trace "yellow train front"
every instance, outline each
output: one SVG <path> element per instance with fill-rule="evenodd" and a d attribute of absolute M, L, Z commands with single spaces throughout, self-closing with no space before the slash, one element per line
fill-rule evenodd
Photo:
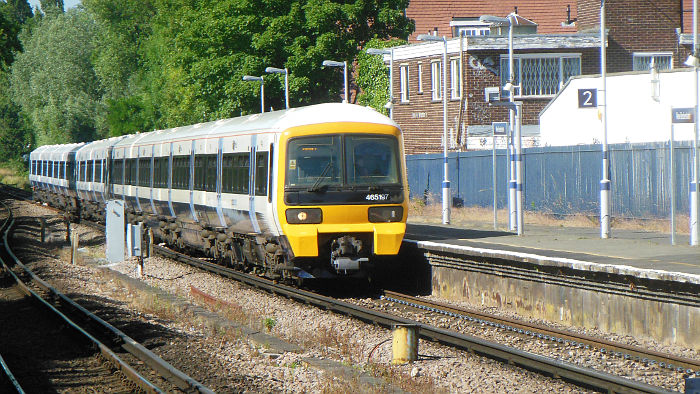
<path fill-rule="evenodd" d="M 387 118 L 369 109 L 343 104 L 335 109 L 342 113 L 348 110 L 362 116 L 350 119 L 341 115 L 342 121 L 327 120 L 314 124 L 307 124 L 286 129 L 280 134 L 278 164 L 284 175 L 277 177 L 276 198 L 276 211 L 287 252 L 287 258 L 301 278 L 321 278 L 337 276 L 365 276 L 370 268 L 385 256 L 397 256 L 405 231 L 408 195 L 402 135 L 397 125 Z"/>

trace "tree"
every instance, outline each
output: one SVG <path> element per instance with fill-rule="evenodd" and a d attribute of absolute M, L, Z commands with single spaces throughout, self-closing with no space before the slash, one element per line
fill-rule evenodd
<path fill-rule="evenodd" d="M 321 69 L 322 60 L 329 59 L 352 63 L 359 50 L 372 38 L 406 37 L 412 30 L 414 24 L 403 15 L 408 0 L 299 0 L 295 1 L 279 0 L 254 1 L 250 0 L 161 0 L 156 3 L 157 14 L 151 25 L 153 33 L 145 45 L 146 84 L 150 103 L 156 106 L 151 112 L 159 115 L 158 126 L 171 126 L 237 115 L 241 113 L 258 111 L 257 87 L 241 81 L 243 74 L 262 75 L 266 66 L 285 67 L 289 70 L 290 105 L 294 106 L 336 100 L 343 87 L 337 69 Z M 284 107 L 283 75 L 266 75 L 266 102 L 279 109 Z"/>
<path fill-rule="evenodd" d="M 63 0 L 40 0 L 40 5 L 42 12 L 46 15 L 54 15 L 59 14 L 64 12 L 64 4 Z"/>
<path fill-rule="evenodd" d="M 29 19 L 33 17 L 32 9 L 30 5 L 27 0 L 5 0 L 4 3 L 0 1 L 0 7 L 2 10 L 6 17 L 10 17 L 16 21 L 20 25 L 26 23 Z"/>
<path fill-rule="evenodd" d="M 100 134 L 119 135 L 152 129 L 154 125 L 154 119 L 144 95 L 145 84 L 143 83 L 144 65 L 142 46 L 151 34 L 150 21 L 155 15 L 155 9 L 152 0 L 82 0 L 84 8 L 94 17 L 98 25 L 98 33 L 95 39 L 95 49 L 92 60 L 95 72 L 104 90 L 101 106 L 107 110 L 98 112 L 96 125 Z"/>
<path fill-rule="evenodd" d="M 83 9 L 71 9 L 67 13 L 41 19 L 33 30 L 31 36 L 23 37 L 24 52 L 17 55 L 16 59 L 11 68 L 11 88 L 13 101 L 19 105 L 27 116 L 36 132 L 36 140 L 39 145 L 93 140 L 96 136 L 95 117 L 100 108 L 101 88 L 91 63 L 97 24 Z"/>
<path fill-rule="evenodd" d="M 358 96 L 358 103 L 364 105 L 369 106 L 388 116 L 388 111 L 385 105 L 390 101 L 389 86 L 390 81 L 387 68 L 381 56 L 367 54 L 365 50 L 358 54 L 357 84 L 361 92 Z M 386 48 L 406 44 L 405 40 L 383 40 L 373 39 L 367 43 L 366 48 Z"/>

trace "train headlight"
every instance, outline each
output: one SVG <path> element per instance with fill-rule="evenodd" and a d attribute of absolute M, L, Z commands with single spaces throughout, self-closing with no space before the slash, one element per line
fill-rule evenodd
<path fill-rule="evenodd" d="M 291 224 L 318 224 L 322 222 L 322 210 L 319 208 L 294 208 L 292 209 L 287 209 L 285 213 L 287 222 Z"/>
<path fill-rule="evenodd" d="M 402 220 L 403 214 L 403 207 L 399 206 L 392 206 L 390 207 L 370 207 L 368 211 L 368 220 L 375 223 L 382 222 L 397 222 Z"/>

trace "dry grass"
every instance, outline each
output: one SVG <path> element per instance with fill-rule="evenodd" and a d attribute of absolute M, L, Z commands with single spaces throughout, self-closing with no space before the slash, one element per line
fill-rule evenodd
<path fill-rule="evenodd" d="M 597 213 L 585 214 L 581 213 L 566 215 L 558 215 L 524 210 L 524 224 L 557 227 L 599 227 L 599 220 Z M 453 225 L 461 225 L 476 228 L 493 228 L 493 208 L 485 207 L 466 207 L 456 208 L 452 207 L 450 220 Z M 441 223 L 442 214 L 440 202 L 434 196 L 428 200 L 428 205 L 424 204 L 422 199 L 412 199 L 409 204 L 409 221 L 427 223 Z M 613 217 L 611 225 L 614 229 L 637 230 L 666 233 L 670 232 L 670 219 L 617 218 Z M 689 215 L 676 214 L 676 232 L 682 234 L 689 234 Z M 506 208 L 497 210 L 498 228 L 502 230 L 507 229 L 508 212 Z"/>
<path fill-rule="evenodd" d="M 29 190 L 29 182 L 27 172 L 19 171 L 9 164 L 5 163 L 6 164 L 0 164 L 0 183 L 16 187 L 22 189 Z"/>

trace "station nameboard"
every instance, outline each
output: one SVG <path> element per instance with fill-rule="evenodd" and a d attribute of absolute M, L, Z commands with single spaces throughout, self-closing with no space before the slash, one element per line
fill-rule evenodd
<path fill-rule="evenodd" d="M 671 108 L 672 114 L 672 123 L 694 123 L 694 108 Z"/>
<path fill-rule="evenodd" d="M 497 136 L 502 135 L 506 135 L 507 133 L 508 127 L 508 123 L 506 122 L 492 122 L 493 131 L 493 135 Z"/>

